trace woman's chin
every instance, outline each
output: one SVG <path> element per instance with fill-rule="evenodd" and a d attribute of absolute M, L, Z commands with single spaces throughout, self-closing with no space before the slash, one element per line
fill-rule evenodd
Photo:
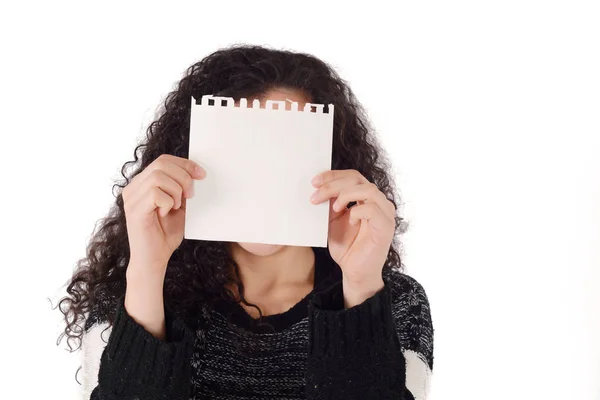
<path fill-rule="evenodd" d="M 254 255 L 259 256 L 268 256 L 276 253 L 286 246 L 282 245 L 278 245 L 258 243 L 238 243 L 238 245 L 246 251 Z"/>

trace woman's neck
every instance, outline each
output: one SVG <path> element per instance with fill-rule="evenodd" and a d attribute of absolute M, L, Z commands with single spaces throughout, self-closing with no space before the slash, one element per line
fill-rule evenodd
<path fill-rule="evenodd" d="M 239 276 L 243 284 L 246 299 L 269 297 L 280 297 L 283 292 L 290 290 L 299 290 L 303 292 L 308 289 L 312 290 L 314 283 L 315 255 L 311 247 L 286 246 L 272 255 L 261 256 L 250 253 L 236 243 L 231 244 L 231 254 L 238 267 Z"/>

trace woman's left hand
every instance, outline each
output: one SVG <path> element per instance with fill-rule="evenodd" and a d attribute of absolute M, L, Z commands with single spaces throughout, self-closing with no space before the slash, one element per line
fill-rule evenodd
<path fill-rule="evenodd" d="M 314 205 L 330 200 L 330 215 L 328 241 L 329 249 L 332 258 L 341 268 L 343 275 L 343 288 L 346 308 L 359 304 L 383 288 L 382 270 L 394 236 L 396 211 L 394 204 L 378 189 L 376 185 L 370 182 L 356 170 L 330 170 L 317 175 L 312 180 L 312 185 L 318 189 L 310 199 Z M 347 210 L 349 202 L 357 203 Z"/>

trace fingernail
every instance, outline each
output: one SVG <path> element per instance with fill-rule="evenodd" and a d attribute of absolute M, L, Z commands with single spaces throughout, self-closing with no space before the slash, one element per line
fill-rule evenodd
<path fill-rule="evenodd" d="M 320 175 L 318 175 L 314 177 L 311 182 L 314 185 L 320 185 L 322 182 L 322 176 Z"/>
<path fill-rule="evenodd" d="M 196 166 L 195 171 L 196 176 L 200 178 L 204 178 L 205 177 L 205 173 L 204 169 L 199 166 Z"/>
<path fill-rule="evenodd" d="M 310 200 L 311 202 L 315 202 L 316 198 L 317 200 L 318 195 L 318 191 L 316 191 L 311 195 Z"/>

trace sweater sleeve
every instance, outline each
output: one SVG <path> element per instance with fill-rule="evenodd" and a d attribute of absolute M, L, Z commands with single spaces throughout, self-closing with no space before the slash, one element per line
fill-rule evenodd
<path fill-rule="evenodd" d="M 342 281 L 337 283 L 324 292 L 316 294 L 309 306 L 309 350 L 307 370 L 307 400 L 363 399 L 384 400 L 426 400 L 433 359 L 433 331 L 427 298 L 423 289 L 414 279 L 398 272 L 394 272 L 384 278 L 384 288 L 364 302 L 349 309 L 344 309 Z"/>
<path fill-rule="evenodd" d="M 155 399 L 188 400 L 190 396 L 191 382 L 190 384 L 191 368 L 190 361 L 193 343 L 193 334 L 185 325 L 169 308 L 165 307 L 166 341 L 155 338 L 128 315 L 122 302 L 118 306 L 108 342 L 102 354 L 98 376 L 98 383 L 91 395 L 91 400 L 133 400 L 138 399 L 151 400 Z"/>

